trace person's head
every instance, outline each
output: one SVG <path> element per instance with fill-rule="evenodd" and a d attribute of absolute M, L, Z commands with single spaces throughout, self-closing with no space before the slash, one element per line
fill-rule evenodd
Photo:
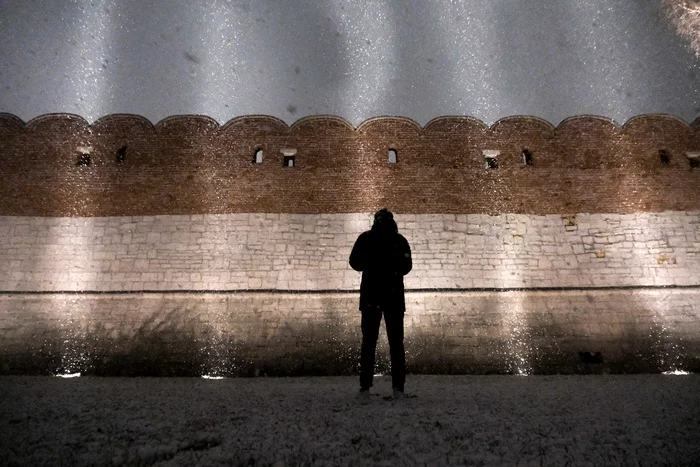
<path fill-rule="evenodd" d="M 398 228 L 396 223 L 393 218 L 393 214 L 387 208 L 382 208 L 374 214 L 374 223 L 371 230 L 374 230 L 384 232 L 390 232 L 394 233 L 398 232 Z"/>

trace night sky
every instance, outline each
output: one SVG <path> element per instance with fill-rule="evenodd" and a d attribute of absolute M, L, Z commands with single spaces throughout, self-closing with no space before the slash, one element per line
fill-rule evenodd
<path fill-rule="evenodd" d="M 321 0 L 268 1 L 120 0 L 116 1 L 0 0 L 0 112 L 10 112 L 26 120 L 50 112 L 76 113 L 91 122 L 109 113 L 136 113 L 155 122 L 174 114 L 205 114 L 223 123 L 239 115 L 270 114 L 291 123 L 310 114 L 340 115 L 355 125 L 377 115 L 402 115 L 423 124 L 440 115 L 471 115 L 490 123 L 509 115 L 526 114 L 542 117 L 555 124 L 572 115 L 593 114 L 609 117 L 621 124 L 633 116 L 646 113 L 669 113 L 690 122 L 700 115 L 700 61 L 661 13 L 659 0 L 565 0 L 361 1 Z"/>

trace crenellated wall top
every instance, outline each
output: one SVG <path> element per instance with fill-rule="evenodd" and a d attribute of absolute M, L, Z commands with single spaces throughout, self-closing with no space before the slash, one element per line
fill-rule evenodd
<path fill-rule="evenodd" d="M 266 115 L 252 115 L 240 116 L 232 119 L 222 125 L 213 118 L 203 115 L 175 115 L 167 117 L 154 124 L 143 116 L 132 114 L 112 114 L 103 116 L 91 124 L 79 115 L 64 113 L 54 113 L 38 116 L 26 122 L 11 113 L 0 113 L 0 132 L 21 128 L 36 131 L 61 128 L 70 129 L 83 129 L 97 131 L 117 122 L 121 125 L 128 125 L 145 130 L 168 131 L 172 128 L 184 127 L 206 131 L 215 131 L 226 132 L 232 129 L 253 129 L 274 133 L 291 133 L 318 128 L 335 128 L 350 132 L 365 133 L 389 128 L 408 129 L 419 134 L 452 132 L 462 133 L 498 131 L 505 126 L 532 130 L 536 128 L 543 132 L 575 131 L 579 128 L 608 128 L 614 132 L 623 132 L 629 128 L 652 127 L 681 127 L 696 133 L 700 127 L 700 117 L 690 123 L 669 114 L 646 114 L 633 117 L 621 125 L 609 118 L 595 115 L 579 115 L 564 119 L 556 126 L 544 119 L 535 116 L 523 115 L 508 116 L 500 119 L 489 126 L 478 118 L 466 116 L 442 116 L 432 119 L 424 126 L 409 118 L 398 116 L 379 116 L 370 118 L 355 127 L 342 117 L 329 115 L 317 115 L 304 117 L 289 125 L 279 118 Z"/>
<path fill-rule="evenodd" d="M 154 124 L 140 115 L 110 114 L 90 124 L 79 115 L 50 113 L 25 122 L 12 114 L 0 114 L 0 165 L 4 174 L 0 183 L 0 215 L 93 216 L 259 212 L 319 213 L 366 212 L 382 207 L 413 213 L 614 213 L 700 210 L 700 119 L 690 124 L 667 114 L 640 115 L 621 125 L 605 117 L 585 115 L 571 117 L 555 125 L 535 116 L 509 116 L 489 126 L 474 117 L 441 116 L 422 126 L 407 117 L 385 116 L 370 118 L 355 128 L 342 117 L 321 115 L 302 118 L 290 126 L 278 118 L 262 115 L 241 116 L 221 125 L 209 116 L 176 114 Z"/>

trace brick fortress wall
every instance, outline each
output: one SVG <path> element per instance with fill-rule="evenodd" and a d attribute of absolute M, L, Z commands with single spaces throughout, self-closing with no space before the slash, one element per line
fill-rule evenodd
<path fill-rule="evenodd" d="M 700 151 L 700 121 L 690 126 L 669 116 L 645 116 L 632 119 L 622 127 L 600 117 L 576 117 L 565 120 L 556 129 L 541 119 L 530 117 L 505 117 L 490 128 L 473 118 L 447 117 L 435 119 L 423 128 L 405 118 L 381 117 L 367 121 L 355 129 L 338 117 L 313 117 L 300 120 L 290 128 L 275 118 L 253 116 L 237 118 L 222 126 L 203 116 L 178 116 L 165 119 L 154 126 L 140 116 L 110 115 L 90 125 L 78 116 L 48 115 L 25 124 L 8 114 L 0 117 L 2 183 L 0 187 L 0 215 L 27 216 L 112 216 L 262 212 L 273 213 L 339 213 L 372 211 L 378 206 L 389 206 L 400 213 L 520 213 L 527 214 L 622 213 L 696 210 L 700 205 L 699 174 L 690 170 L 685 151 Z M 483 149 L 501 150 L 498 169 L 484 170 Z M 92 147 L 91 166 L 76 166 L 79 147 Z M 282 148 L 296 148 L 295 168 L 283 167 Z M 532 166 L 523 166 L 522 148 L 532 151 Z M 397 150 L 398 163 L 388 164 L 388 148 Z M 263 148 L 263 163 L 254 164 L 254 149 Z M 116 161 L 119 148 L 127 146 L 123 164 Z M 658 154 L 664 148 L 671 158 L 663 165 Z"/>
<path fill-rule="evenodd" d="M 348 270 L 346 259 L 355 236 L 370 225 L 370 213 L 381 206 L 392 209 L 413 248 L 415 269 L 408 277 L 407 351 L 412 371 L 453 372 L 654 371 L 700 365 L 700 169 L 693 169 L 686 153 L 700 150 L 700 128 L 666 116 L 639 116 L 621 127 L 598 117 L 571 117 L 556 128 L 533 117 L 510 117 L 488 127 L 473 118 L 439 117 L 424 128 L 404 118 L 372 118 L 356 129 L 336 117 L 307 117 L 291 127 L 272 117 L 242 117 L 222 126 L 202 116 L 171 117 L 155 125 L 137 116 L 112 115 L 89 125 L 76 116 L 48 115 L 26 124 L 7 114 L 0 119 L 2 182 L 0 186 L 0 333 L 3 370 L 13 372 L 81 369 L 101 373 L 341 373 L 355 370 L 359 340 L 357 302 L 358 274 Z M 485 169 L 483 149 L 499 150 L 498 168 Z M 602 351 L 605 364 L 586 363 L 579 351 Z M 296 149 L 294 167 L 283 166 L 284 148 Z M 90 152 L 90 165 L 76 165 L 81 152 Z M 397 164 L 388 164 L 388 149 L 397 151 Z M 523 165 L 523 148 L 532 154 L 532 165 Z M 263 150 L 262 164 L 253 161 L 256 149 Z"/>

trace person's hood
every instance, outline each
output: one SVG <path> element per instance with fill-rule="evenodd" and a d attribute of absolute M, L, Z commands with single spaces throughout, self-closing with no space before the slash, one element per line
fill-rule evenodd
<path fill-rule="evenodd" d="M 385 209 L 382 209 L 375 214 L 374 218 L 374 222 L 372 226 L 372 232 L 376 233 L 382 236 L 389 236 L 398 233 L 398 227 L 396 223 L 393 218 L 393 214 L 389 211 Z"/>

